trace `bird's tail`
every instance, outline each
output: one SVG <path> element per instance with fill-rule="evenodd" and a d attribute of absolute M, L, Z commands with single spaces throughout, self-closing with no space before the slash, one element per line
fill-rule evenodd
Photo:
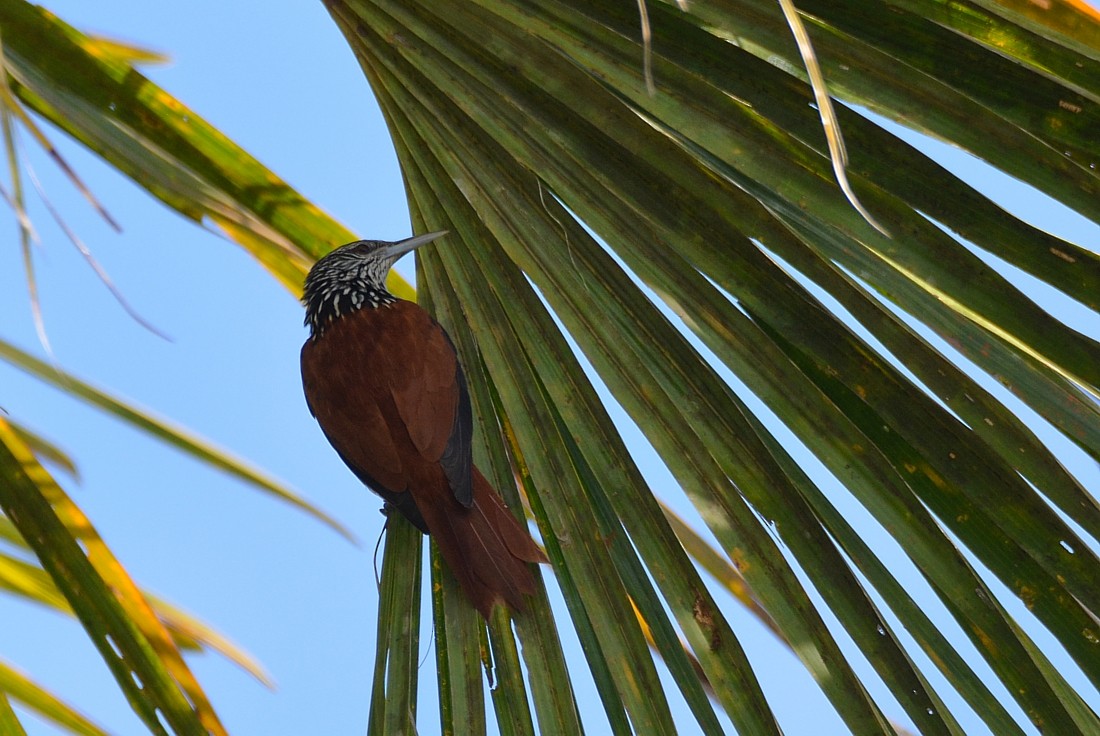
<path fill-rule="evenodd" d="M 523 610 L 524 596 L 536 593 L 534 574 L 527 563 L 547 563 L 547 558 L 529 534 L 525 524 L 521 524 L 478 470 L 473 468 L 473 505 L 468 510 L 456 503 L 445 508 L 422 509 L 426 516 L 438 514 L 446 518 L 426 520 L 445 560 L 472 604 L 488 619 L 495 604 L 504 603 L 514 611 Z"/>

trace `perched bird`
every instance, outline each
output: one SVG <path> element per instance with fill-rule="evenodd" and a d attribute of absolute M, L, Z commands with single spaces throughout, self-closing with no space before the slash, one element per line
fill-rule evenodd
<path fill-rule="evenodd" d="M 318 260 L 306 278 L 303 300 L 310 334 L 301 351 L 301 370 L 307 403 L 329 442 L 359 479 L 423 532 L 431 535 L 469 600 L 487 619 L 497 602 L 519 611 L 525 595 L 535 592 L 534 576 L 527 563 L 547 562 L 545 555 L 472 462 L 472 414 L 466 382 L 452 342 L 440 325 L 418 305 L 395 297 L 385 289 L 386 274 L 399 257 L 445 234 L 437 231 L 396 242 L 361 240 L 341 246 Z"/>

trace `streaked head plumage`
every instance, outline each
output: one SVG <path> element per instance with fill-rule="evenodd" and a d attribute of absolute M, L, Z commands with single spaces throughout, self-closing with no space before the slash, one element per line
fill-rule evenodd
<path fill-rule="evenodd" d="M 398 300 L 385 287 L 386 278 L 391 267 L 402 255 L 446 233 L 442 231 L 418 236 L 400 241 L 359 240 L 335 248 L 316 262 L 306 277 L 302 301 L 306 309 L 305 324 L 310 327 L 311 336 L 318 336 L 336 319 L 362 308 L 376 308 Z"/>

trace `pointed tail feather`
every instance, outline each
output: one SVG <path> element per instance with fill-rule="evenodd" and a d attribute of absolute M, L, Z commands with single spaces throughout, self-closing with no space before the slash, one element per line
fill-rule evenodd
<path fill-rule="evenodd" d="M 488 619 L 495 604 L 504 603 L 514 611 L 522 610 L 525 596 L 537 592 L 534 575 L 528 563 L 547 563 L 547 559 L 530 535 L 526 527 L 512 513 L 478 470 L 473 468 L 473 506 L 468 510 L 456 503 L 440 508 L 437 504 L 430 509 L 421 509 L 444 558 L 472 604 Z"/>

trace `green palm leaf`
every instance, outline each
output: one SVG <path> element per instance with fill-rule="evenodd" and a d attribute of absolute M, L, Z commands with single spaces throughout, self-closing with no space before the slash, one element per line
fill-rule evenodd
<path fill-rule="evenodd" d="M 614 733 L 673 733 L 677 728 L 649 646 L 660 656 L 703 733 L 721 733 L 721 709 L 742 733 L 779 733 L 776 716 L 724 606 L 700 572 L 735 569 L 751 590 L 742 597 L 791 646 L 853 733 L 893 733 L 892 714 L 872 696 L 853 646 L 922 733 L 964 733 L 925 661 L 996 734 L 1026 732 L 994 691 L 841 510 L 840 493 L 809 473 L 784 437 L 795 436 L 901 548 L 1033 726 L 1051 734 L 1096 732 L 1095 692 L 1078 691 L 1034 640 L 1036 621 L 1055 637 L 1094 689 L 1099 684 L 1100 504 L 1026 423 L 988 387 L 993 377 L 1093 459 L 1100 459 L 1100 344 L 1038 306 L 1024 288 L 985 263 L 990 253 L 1095 310 L 1100 289 L 1100 255 L 1029 226 L 907 144 L 862 109 L 953 143 L 1096 221 L 1100 45 L 1095 15 L 1056 1 L 1043 14 L 1025 2 L 909 0 L 851 4 L 822 0 L 798 3 L 838 109 L 854 192 L 889 236 L 862 218 L 839 187 L 797 45 L 777 4 L 762 0 L 647 4 L 648 45 L 633 3 L 325 0 L 379 100 L 399 152 L 416 230 L 449 229 L 453 235 L 419 255 L 421 300 L 455 336 L 480 424 L 477 460 L 513 506 L 527 498 L 566 604 L 559 613 L 542 594 L 512 620 L 501 611 L 484 627 L 433 554 L 430 568 L 441 725 L 416 708 L 420 644 L 422 537 L 394 518 L 386 540 L 369 729 L 372 733 L 487 731 L 484 671 L 502 733 L 582 733 L 570 674 L 587 665 Z M 189 111 L 132 70 L 125 60 L 24 2 L 0 2 L 6 56 L 16 95 L 182 213 L 226 230 L 293 291 L 321 248 L 352 237 Z M 615 429 L 593 374 L 643 431 L 718 542 L 712 550 L 665 512 Z M 566 662 L 556 628 L 569 624 L 578 634 L 587 661 Z M 1025 603 L 1035 621 L 1018 620 L 998 597 L 999 584 Z"/>
<path fill-rule="evenodd" d="M 106 736 L 107 732 L 97 725 L 20 672 L 0 661 L 0 733 L 15 735 L 25 733 L 13 710 L 11 709 L 9 700 L 14 700 L 36 712 L 69 732 L 83 736 Z"/>
<path fill-rule="evenodd" d="M 1097 345 L 1049 316 L 924 216 L 928 192 L 958 191 L 963 199 L 943 197 L 933 216 L 978 238 L 967 204 L 989 222 L 995 210 L 982 197 L 873 124 L 846 113 L 856 190 L 893 238 L 874 232 L 829 181 L 829 163 L 804 83 L 754 54 L 752 27 L 728 5 L 692 11 L 650 7 L 656 95 L 647 90 L 633 8 L 613 3 L 329 3 L 386 111 L 423 229 L 450 229 L 459 239 L 421 257 L 425 283 L 455 289 L 524 456 L 539 459 L 531 471 L 537 496 L 600 508 L 601 486 L 632 488 L 606 475 L 607 440 L 577 409 L 596 398 L 565 344 L 527 283 L 528 278 L 654 445 L 852 730 L 891 732 L 769 535 L 768 521 L 921 731 L 962 732 L 888 627 L 845 555 L 941 665 L 943 673 L 994 728 L 1012 729 L 1001 706 L 950 648 L 766 428 L 586 231 L 582 222 L 838 474 L 902 545 L 1034 721 L 1071 732 L 1096 727 L 1095 716 L 1009 615 L 945 533 L 943 525 L 1029 605 L 1092 678 L 1097 559 L 1020 475 L 1044 489 L 1074 521 L 1095 533 L 1096 504 L 1025 426 L 902 320 L 882 298 L 921 319 L 1061 427 L 1073 422 L 1075 440 L 1095 454 L 1096 405 L 1077 391 L 1096 393 Z M 962 101 L 988 110 L 971 131 L 1038 138 L 1046 148 L 1025 146 L 1047 168 L 1029 180 L 1090 216 L 1096 203 L 1075 193 L 1095 186 L 1095 172 L 1050 150 L 1095 154 L 1081 124 L 1098 109 L 1067 80 L 1051 78 L 1050 69 L 1095 64 L 1077 52 L 1031 36 L 1020 60 L 1047 59 L 1043 71 L 1005 66 L 1003 57 L 913 16 L 872 5 L 858 20 L 821 4 L 812 19 L 864 55 L 848 79 L 884 53 L 910 71 L 888 80 L 867 76 L 854 99 L 900 119 L 890 100 L 909 85 L 946 108 Z M 1097 256 L 998 213 L 1005 249 L 988 233 L 977 242 L 1091 304 Z M 646 489 L 629 499 L 606 498 L 611 517 L 596 533 L 609 541 L 626 532 L 641 557 L 611 551 L 604 560 L 638 597 L 648 588 L 629 571 L 645 564 L 675 614 L 678 594 L 667 575 L 676 552 L 644 549 L 663 533 L 633 520 Z M 768 707 L 744 685 L 752 669 L 715 653 L 713 631 L 691 632 L 721 619 L 697 604 L 676 617 L 712 683 L 739 676 L 738 703 L 717 698 L 746 733 L 767 729 Z M 821 305 L 804 278 L 825 289 L 926 381 L 958 418 Z M 1028 127 L 1012 83 L 1072 100 L 1052 115 L 1064 123 Z M 642 690 L 611 678 L 604 704 L 660 728 Z M 944 45 L 973 64 L 937 76 L 926 57 Z M 570 522 L 531 500 L 544 535 L 575 534 Z M 572 618 L 624 615 L 582 595 Z M 593 635 L 618 658 L 641 648 L 599 629 Z M 1015 173 L 1035 168 L 1021 154 L 1010 164 L 977 144 L 975 152 Z M 926 116 L 921 126 L 947 138 L 952 121 Z M 564 558 L 555 567 L 583 572 L 585 562 Z M 752 9 L 781 25 L 777 11 L 760 3 Z M 723 42 L 736 23 L 741 50 Z M 584 495 L 559 485 L 576 476 Z M 798 62 L 785 40 L 789 69 Z"/>
<path fill-rule="evenodd" d="M 0 420 L 0 508 L 27 541 L 89 634 L 139 716 L 153 733 L 225 733 L 207 698 L 183 660 L 178 647 L 154 612 L 85 516 L 35 460 L 32 453 L 5 421 Z"/>

